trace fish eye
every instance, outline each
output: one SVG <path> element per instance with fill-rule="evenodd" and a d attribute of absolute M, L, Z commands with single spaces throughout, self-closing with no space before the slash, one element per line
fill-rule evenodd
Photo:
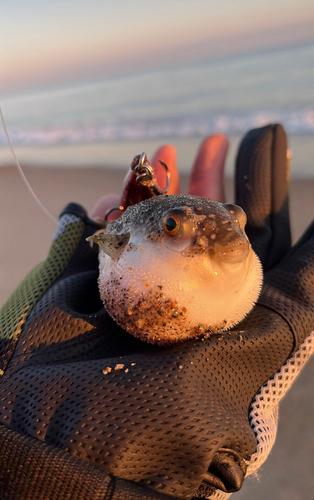
<path fill-rule="evenodd" d="M 180 229 L 181 225 L 180 217 L 176 214 L 170 214 L 165 218 L 163 223 L 163 227 L 166 233 L 172 236 L 173 236 L 177 235 Z"/>

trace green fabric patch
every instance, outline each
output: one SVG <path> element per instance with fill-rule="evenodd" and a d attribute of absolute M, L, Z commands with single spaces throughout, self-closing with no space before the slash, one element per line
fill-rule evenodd
<path fill-rule="evenodd" d="M 83 221 L 79 221 L 67 224 L 63 231 L 53 242 L 46 259 L 35 267 L 25 278 L 19 286 L 13 293 L 0 310 L 0 341 L 6 341 L 4 351 L 0 352 L 0 377 L 3 373 L 11 357 L 20 334 L 27 318 L 36 304 L 48 289 L 52 285 L 65 269 L 70 261 L 80 241 L 84 231 L 85 225 Z"/>

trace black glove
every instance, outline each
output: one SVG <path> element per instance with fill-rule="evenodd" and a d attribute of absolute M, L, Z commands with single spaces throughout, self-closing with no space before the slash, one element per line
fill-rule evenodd
<path fill-rule="evenodd" d="M 260 397 L 278 380 L 295 360 L 301 365 L 311 351 L 304 343 L 314 328 L 314 228 L 313 224 L 296 247 L 289 251 L 290 233 L 288 221 L 285 136 L 281 126 L 269 126 L 249 133 L 242 144 L 238 158 L 236 202 L 245 208 L 248 215 L 247 230 L 254 248 L 269 271 L 265 274 L 265 284 L 258 304 L 243 322 L 231 331 L 170 348 L 151 346 L 130 336 L 113 322 L 100 303 L 97 286 L 98 265 L 97 256 L 84 239 L 95 231 L 95 224 L 78 205 L 70 205 L 62 214 L 59 231 L 47 259 L 28 276 L 1 311 L 2 365 L 1 398 L 1 441 L 6 451 L 0 458 L 0 490 L 5 491 L 3 499 L 82 499 L 90 487 L 89 497 L 112 499 L 133 498 L 226 498 L 222 491 L 235 491 L 241 487 L 247 465 L 250 473 L 268 454 L 260 443 L 264 430 L 258 425 L 259 415 L 267 417 L 267 400 L 263 411 Z"/>

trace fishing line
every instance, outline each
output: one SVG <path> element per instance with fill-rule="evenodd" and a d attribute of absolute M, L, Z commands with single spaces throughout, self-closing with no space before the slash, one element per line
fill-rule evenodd
<path fill-rule="evenodd" d="M 44 206 L 36 195 L 29 183 L 21 167 L 14 150 L 10 139 L 4 119 L 1 107 L 0 105 L 0 114 L 3 126 L 8 143 L 15 162 L 15 163 L 20 174 L 25 183 L 28 190 L 35 201 L 46 215 L 56 224 L 58 224 L 58 222 L 48 210 Z"/>

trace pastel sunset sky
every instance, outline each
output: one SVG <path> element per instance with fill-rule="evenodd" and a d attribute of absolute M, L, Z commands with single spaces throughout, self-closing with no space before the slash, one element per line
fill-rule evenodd
<path fill-rule="evenodd" d="M 49 0 L 11 0 L 7 3 L 2 0 L 0 37 L 1 49 L 0 61 L 1 67 L 0 94 L 5 95 L 33 89 L 62 86 L 76 82 L 141 71 L 148 71 L 169 65 L 190 63 L 194 61 L 213 59 L 314 42 L 314 0 L 193 0 L 88 0 Z"/>

